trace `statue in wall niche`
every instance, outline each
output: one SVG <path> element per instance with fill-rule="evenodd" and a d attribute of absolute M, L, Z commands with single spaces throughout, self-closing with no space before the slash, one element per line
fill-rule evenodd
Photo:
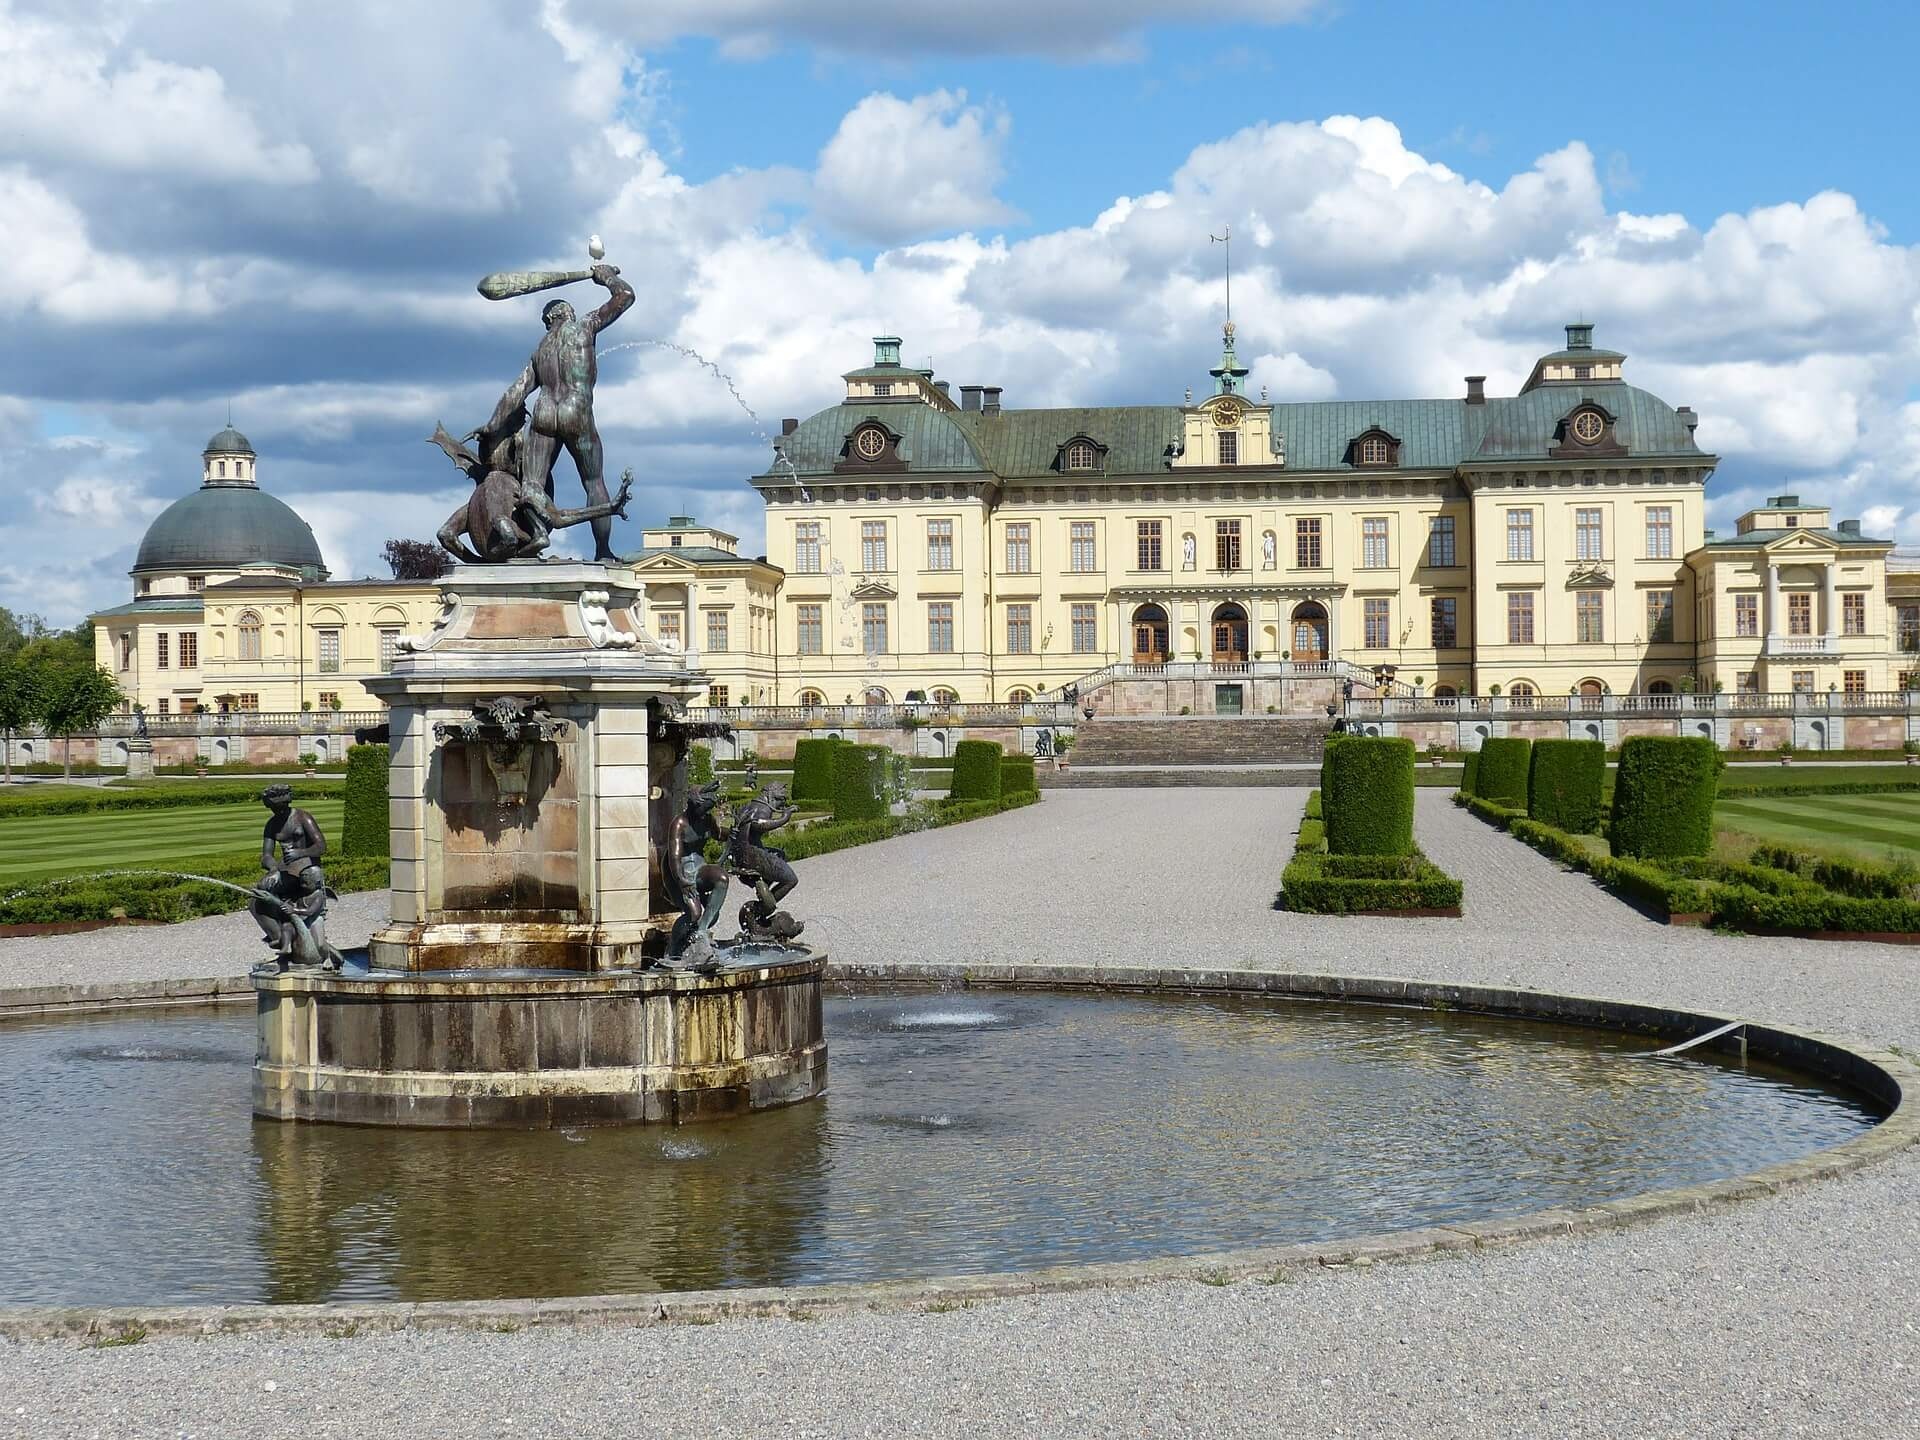
<path fill-rule="evenodd" d="M 344 958 L 325 938 L 325 913 L 328 900 L 338 896 L 329 888 L 319 861 L 326 848 L 324 836 L 311 813 L 293 806 L 291 787 L 279 783 L 264 790 L 260 798 L 271 814 L 263 829 L 261 865 L 265 875 L 256 888 L 249 910 L 263 930 L 263 941 L 275 950 L 278 968 L 284 970 L 296 964 L 328 971 L 340 971 Z"/>
<path fill-rule="evenodd" d="M 774 782 L 739 808 L 728 838 L 728 864 L 733 871 L 754 887 L 754 896 L 743 904 L 739 913 L 740 943 L 788 946 L 798 939 L 805 924 L 778 907 L 797 886 L 798 878 L 784 851 L 764 843 L 767 835 L 788 823 L 795 812 L 784 783 Z"/>
<path fill-rule="evenodd" d="M 684 812 L 670 826 L 662 871 L 672 898 L 681 912 L 669 936 L 665 968 L 710 971 L 719 967 L 711 930 L 723 909 L 728 888 L 727 872 L 722 866 L 705 860 L 707 842 L 721 839 L 715 812 L 722 796 L 718 779 L 689 792 Z"/>

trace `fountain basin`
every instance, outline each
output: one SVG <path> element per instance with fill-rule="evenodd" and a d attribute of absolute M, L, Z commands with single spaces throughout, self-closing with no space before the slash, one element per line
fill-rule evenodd
<path fill-rule="evenodd" d="M 480 970 L 328 975 L 295 972 L 256 975 L 257 1045 L 252 1088 L 253 1113 L 266 1118 L 388 1126 L 545 1128 L 614 1124 L 675 1124 L 744 1114 L 813 1098 L 825 1088 L 827 1059 L 820 990 L 824 953 L 715 974 Z"/>

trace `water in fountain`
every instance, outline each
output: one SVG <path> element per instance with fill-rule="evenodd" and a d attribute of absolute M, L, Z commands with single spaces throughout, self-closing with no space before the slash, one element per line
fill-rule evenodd
<path fill-rule="evenodd" d="M 811 502 L 811 496 L 799 479 L 797 471 L 784 449 L 765 427 L 759 415 L 741 394 L 734 379 L 714 362 L 693 348 L 656 337 L 643 337 L 608 347 L 602 352 L 603 356 L 644 346 L 665 350 L 691 360 L 707 370 L 726 387 L 733 400 L 751 421 L 755 435 L 775 452 L 777 466 L 783 469 L 801 490 L 803 499 Z"/>

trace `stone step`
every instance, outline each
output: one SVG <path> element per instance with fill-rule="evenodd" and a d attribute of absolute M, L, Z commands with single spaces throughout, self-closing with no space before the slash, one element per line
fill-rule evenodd
<path fill-rule="evenodd" d="M 1200 766 L 1110 767 L 1082 768 L 1075 762 L 1067 770 L 1040 770 L 1035 777 L 1040 789 L 1097 788 L 1177 788 L 1186 787 L 1231 788 L 1312 787 L 1319 785 L 1319 768 L 1297 768 L 1277 766 Z"/>
<path fill-rule="evenodd" d="M 1324 721 L 1287 717 L 1167 717 L 1096 720 L 1079 729 L 1072 755 L 1072 766 L 1216 764 L 1318 764 L 1328 726 Z"/>

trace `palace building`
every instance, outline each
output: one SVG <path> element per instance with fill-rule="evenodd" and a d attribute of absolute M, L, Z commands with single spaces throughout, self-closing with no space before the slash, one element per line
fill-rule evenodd
<path fill-rule="evenodd" d="M 1489 395 L 1479 375 L 1448 399 L 1288 402 L 1250 393 L 1230 323 L 1203 395 L 1180 404 L 1048 409 L 1008 407 L 999 386 L 949 384 L 901 363 L 899 338 L 876 338 L 873 363 L 845 374 L 835 404 L 784 426 L 769 467 L 751 480 L 765 502 L 768 556 L 741 556 L 736 537 L 685 516 L 642 531 L 640 548 L 623 560 L 644 585 L 651 628 L 710 675 L 712 705 L 1020 701 L 1096 676 L 1193 676 L 1195 709 L 1237 709 L 1245 679 L 1307 673 L 1381 675 L 1431 696 L 1886 691 L 1907 686 L 1920 646 L 1920 572 L 1825 507 L 1783 494 L 1741 516 L 1732 535 L 1706 530 L 1704 488 L 1717 460 L 1695 443 L 1696 416 L 1626 382 L 1624 354 L 1595 347 L 1591 325 L 1575 324 L 1512 396 Z M 435 582 L 331 579 L 310 527 L 261 486 L 253 446 L 229 425 L 206 445 L 200 486 L 156 518 L 137 552 L 132 601 L 94 615 L 98 658 L 147 711 L 378 709 L 362 682 L 390 667 L 399 635 L 426 631 L 439 606 Z"/>

